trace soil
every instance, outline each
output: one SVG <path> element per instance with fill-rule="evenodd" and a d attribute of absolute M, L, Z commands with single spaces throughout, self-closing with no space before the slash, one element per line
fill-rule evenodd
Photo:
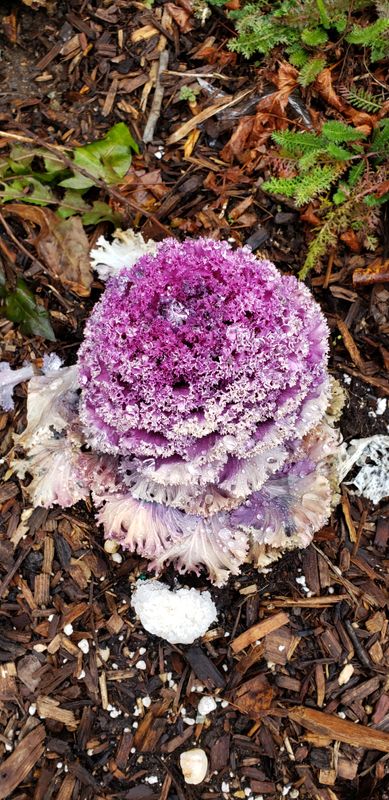
<path fill-rule="evenodd" d="M 17 388 L 15 413 L 0 415 L 2 465 L 0 555 L 0 798 L 19 800 L 79 799 L 184 800 L 227 798 L 342 800 L 388 800 L 388 749 L 368 746 L 365 725 L 389 735 L 387 587 L 389 504 L 376 508 L 344 487 L 341 503 L 308 550 L 290 553 L 261 575 L 247 566 L 222 589 L 210 587 L 218 609 L 218 625 L 193 646 L 174 646 L 146 633 L 131 610 L 131 585 L 148 570 L 146 561 L 125 552 L 116 562 L 104 551 L 102 536 L 86 503 L 67 509 L 30 509 L 24 488 L 6 470 L 13 432 L 24 429 L 26 388 Z M 267 92 L 277 69 L 277 57 L 264 68 L 233 58 L 225 46 L 233 28 L 218 7 L 204 24 L 185 14 L 190 3 L 156 4 L 149 11 L 140 2 L 68 0 L 35 11 L 15 2 L 0 2 L 0 121 L 3 131 L 37 137 L 38 141 L 73 147 L 103 135 L 116 122 L 125 120 L 139 142 L 150 112 L 150 98 L 142 104 L 142 93 L 158 60 L 161 35 L 170 51 L 169 72 L 164 78 L 165 96 L 153 139 L 133 162 L 135 181 L 120 190 L 145 210 L 143 214 L 122 203 L 123 227 L 135 225 L 149 237 L 210 235 L 250 244 L 257 253 L 274 261 L 285 272 L 298 271 L 312 231 L 294 206 L 262 193 L 264 144 L 256 153 L 254 167 L 239 159 L 226 163 L 221 155 L 241 117 L 256 113 L 246 100 L 200 124 L 198 142 L 187 156 L 180 143 L 166 143 L 174 130 L 223 92 L 231 96 L 249 89 L 257 98 Z M 387 368 L 389 314 L 378 294 L 385 284 L 353 285 L 352 272 L 386 256 L 385 227 L 376 253 L 353 252 L 339 242 L 327 286 L 321 266 L 307 281 L 329 319 L 332 373 L 348 393 L 340 427 L 345 441 L 389 432 L 389 408 L 377 414 L 377 400 L 389 396 Z M 53 315 L 57 343 L 22 335 L 15 324 L 2 320 L 2 358 L 16 365 L 54 349 L 71 364 L 81 340 L 84 323 L 103 287 L 96 280 L 90 297 L 82 300 L 39 271 L 25 227 L 16 219 L 10 223 L 16 239 L 26 244 L 30 259 L 3 230 L 3 241 L 15 259 L 0 256 L 7 274 L 24 272 Z M 205 749 L 211 767 L 201 786 L 186 785 L 179 765 L 180 752 L 196 745 Z M 240 634 L 284 611 L 288 617 L 262 637 L 262 648 L 248 647 L 236 653 L 232 645 Z M 207 82 L 197 111 L 178 99 L 180 86 L 196 83 L 193 73 Z M 331 728 L 323 732 L 293 717 L 291 709 L 322 712 Z M 308 115 L 326 114 L 323 102 L 309 89 L 299 100 Z M 179 578 L 170 567 L 162 578 L 174 587 L 178 581 L 199 588 L 210 588 L 204 576 Z M 197 719 L 197 704 L 204 693 L 216 697 L 217 709 L 204 719 Z M 358 365 L 336 325 L 342 319 L 364 362 Z M 91 243 L 113 229 L 105 222 L 87 230 Z M 354 741 L 345 741 L 338 720 L 355 723 Z M 231 214 L 238 203 L 250 196 L 249 216 Z M 338 680 L 346 662 L 354 671 L 345 686 Z M 164 6 L 171 6 L 170 28 L 160 14 Z M 151 188 L 141 179 L 155 172 Z M 150 36 L 145 28 L 155 22 L 158 26 Z M 1 133 L 0 147 L 9 146 L 5 134 Z M 64 47 L 76 37 L 73 52 Z"/>

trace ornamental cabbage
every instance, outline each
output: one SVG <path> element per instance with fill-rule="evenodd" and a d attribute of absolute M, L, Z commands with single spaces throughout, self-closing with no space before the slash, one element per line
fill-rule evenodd
<path fill-rule="evenodd" d="M 323 315 L 307 288 L 292 276 L 283 276 L 270 261 L 258 260 L 246 247 L 234 250 L 226 243 L 203 239 L 180 242 L 167 238 L 154 252 L 149 249 L 129 267 L 116 270 L 90 316 L 78 357 L 77 368 L 67 367 L 34 379 L 30 391 L 50 397 L 50 381 L 59 381 L 59 394 L 42 422 L 43 436 L 34 424 L 32 442 L 22 441 L 31 460 L 32 498 L 43 504 L 71 505 L 90 491 L 106 536 L 147 557 L 158 572 L 171 561 L 180 572 L 207 570 L 214 583 L 221 584 L 247 560 L 262 568 L 290 548 L 305 547 L 329 517 L 331 502 L 330 468 L 338 437 L 327 411 L 333 388 L 327 371 L 328 329 Z M 35 461 L 50 484 L 60 475 L 62 486 L 45 487 L 34 479 Z M 27 431 L 31 429 L 33 412 L 29 406 Z M 50 460 L 57 475 L 49 473 Z M 47 445 L 46 461 L 41 451 Z"/>

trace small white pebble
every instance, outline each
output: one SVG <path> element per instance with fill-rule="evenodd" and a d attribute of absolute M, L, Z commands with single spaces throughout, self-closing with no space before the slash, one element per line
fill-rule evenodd
<path fill-rule="evenodd" d="M 329 586 L 328 589 L 328 593 L 332 595 L 333 594 L 335 593 L 335 590 L 333 586 Z"/>
<path fill-rule="evenodd" d="M 57 769 L 62 769 L 63 765 L 63 763 L 59 761 L 58 763 L 57 761 L 56 767 L 57 765 Z"/>
<path fill-rule="evenodd" d="M 116 552 L 111 555 L 111 560 L 115 562 L 116 563 L 121 564 L 123 560 L 123 556 L 120 553 Z"/>
<path fill-rule="evenodd" d="M 79 641 L 78 644 L 79 649 L 85 654 L 89 653 L 89 644 L 88 640 L 84 638 Z"/>
<path fill-rule="evenodd" d="M 186 724 L 191 726 L 196 724 L 196 720 L 194 718 L 186 717 L 186 715 L 183 719 L 183 720 Z"/>
<path fill-rule="evenodd" d="M 71 636 L 73 633 L 73 627 L 71 623 L 67 623 L 64 627 L 64 629 L 63 630 L 66 636 Z"/>
<path fill-rule="evenodd" d="M 252 790 L 248 787 L 244 789 L 244 793 L 246 797 L 250 797 L 252 794 Z"/>
<path fill-rule="evenodd" d="M 35 703 L 31 703 L 28 709 L 28 711 L 29 715 L 34 716 L 36 712 L 37 708 L 37 707 Z"/>
<path fill-rule="evenodd" d="M 224 708 L 228 707 L 229 704 L 228 701 L 224 700 L 221 703 L 221 707 Z"/>
<path fill-rule="evenodd" d="M 387 406 L 387 399 L 385 398 L 376 398 L 376 415 L 382 415 L 385 413 Z"/>
<path fill-rule="evenodd" d="M 198 713 L 203 716 L 207 716 L 210 713 L 216 709 L 217 705 L 213 697 L 209 696 L 203 696 L 200 700 L 198 706 Z"/>
<path fill-rule="evenodd" d="M 130 751 L 133 755 L 134 754 L 136 753 L 136 748 L 134 747 L 132 747 Z"/>
<path fill-rule="evenodd" d="M 152 702 L 150 697 L 148 696 L 146 696 L 142 698 L 142 702 L 144 707 L 149 708 Z"/>
<path fill-rule="evenodd" d="M 157 784 L 159 781 L 158 777 L 153 775 L 150 776 L 145 778 L 145 782 L 149 784 Z"/>
<path fill-rule="evenodd" d="M 338 682 L 339 686 L 345 685 L 350 679 L 352 676 L 354 672 L 354 667 L 349 663 L 342 669 L 338 677 Z"/>
<path fill-rule="evenodd" d="M 138 653 L 139 651 L 139 655 L 144 655 L 146 652 L 146 648 L 144 647 L 140 647 Z"/>
<path fill-rule="evenodd" d="M 203 782 L 206 776 L 208 769 L 208 759 L 204 750 L 200 748 L 193 748 L 180 754 L 180 766 L 186 783 L 192 785 L 197 785 Z"/>
<path fill-rule="evenodd" d="M 77 677 L 78 677 L 78 680 L 80 680 L 84 678 L 85 678 L 86 672 L 82 669 Z"/>
<path fill-rule="evenodd" d="M 92 756 L 94 752 L 95 751 L 91 748 L 87 750 L 87 754 L 88 756 Z"/>
<path fill-rule="evenodd" d="M 286 649 L 286 646 L 284 645 L 279 645 L 278 648 L 279 651 L 282 652 Z"/>
<path fill-rule="evenodd" d="M 119 548 L 119 543 L 112 539 L 107 539 L 104 544 L 104 551 L 108 554 L 112 554 L 116 553 Z"/>
<path fill-rule="evenodd" d="M 291 788 L 291 784 L 286 784 L 282 789 L 282 796 L 285 797 L 289 794 Z"/>
<path fill-rule="evenodd" d="M 48 617 L 48 621 L 51 622 L 54 618 L 54 614 L 50 614 Z"/>
<path fill-rule="evenodd" d="M 134 723 L 133 721 L 132 727 L 136 729 L 138 728 L 138 723 L 136 720 Z"/>
<path fill-rule="evenodd" d="M 341 712 L 338 712 L 338 716 L 342 719 L 346 719 L 346 715 L 343 711 L 339 711 Z"/>
<path fill-rule="evenodd" d="M 293 788 L 290 793 L 290 798 L 292 798 L 292 800 L 296 800 L 299 796 L 299 790 L 295 788 Z"/>
<path fill-rule="evenodd" d="M 13 749 L 13 747 L 11 743 L 6 742 L 5 745 L 5 749 L 7 752 L 11 752 Z"/>
<path fill-rule="evenodd" d="M 221 785 L 221 791 L 224 793 L 229 793 L 230 787 L 229 783 L 223 781 Z"/>

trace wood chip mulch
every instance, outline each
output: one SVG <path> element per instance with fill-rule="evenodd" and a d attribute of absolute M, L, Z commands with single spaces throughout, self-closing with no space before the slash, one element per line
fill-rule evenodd
<path fill-rule="evenodd" d="M 217 626 L 192 646 L 173 646 L 146 633 L 135 617 L 130 601 L 133 582 L 146 573 L 147 563 L 126 553 L 108 556 L 89 509 L 81 503 L 70 511 L 31 509 L 14 477 L 8 475 L 5 457 L 12 446 L 12 433 L 24 429 L 25 388 L 17 387 L 15 414 L 0 415 L 2 482 L 0 492 L 0 799 L 32 800 L 210 800 L 248 797 L 266 800 L 388 800 L 387 766 L 389 757 L 388 504 L 376 509 L 344 487 L 340 508 L 306 551 L 291 554 L 259 576 L 247 567 L 223 589 L 212 590 L 219 613 Z M 61 144 L 77 145 L 101 135 L 119 120 L 127 121 L 139 142 L 148 124 L 149 143 L 135 161 L 120 192 L 145 211 L 122 206 L 128 224 L 141 224 L 144 234 L 158 239 L 167 232 L 225 237 L 250 245 L 286 269 L 300 267 L 305 237 L 295 209 L 280 206 L 259 193 L 257 167 L 266 147 L 259 147 L 251 174 L 239 160 L 226 166 L 220 155 L 241 116 L 250 115 L 262 91 L 251 67 L 243 67 L 225 45 L 229 34 L 217 14 L 204 26 L 193 22 L 187 2 L 157 3 L 153 11 L 136 2 L 58 2 L 54 16 L 5 3 L 3 87 L 0 97 L 1 128 Z M 351 283 L 354 271 L 368 266 L 374 259 L 342 249 L 331 255 L 326 274 L 312 276 L 312 287 L 329 320 L 333 348 L 332 370 L 348 391 L 348 403 L 341 426 L 345 440 L 387 431 L 388 412 L 377 414 L 377 399 L 388 397 L 388 293 L 383 282 Z M 51 284 L 6 235 L 3 249 L 40 284 L 53 315 L 59 340 L 53 350 L 73 358 L 89 310 L 53 280 Z M 43 355 L 42 340 L 24 338 L 14 325 L 3 320 L 1 358 L 18 361 Z M 210 772 L 201 787 L 186 786 L 179 765 L 179 753 L 195 745 L 206 749 Z M 204 78 L 202 102 L 190 108 L 178 100 L 181 86 L 196 84 L 193 74 Z M 196 708 L 204 694 L 216 699 L 216 709 L 202 719 Z M 166 46 L 169 51 L 169 68 L 159 77 L 160 56 Z M 207 581 L 188 576 L 188 584 L 203 588 Z M 91 240 L 109 229 L 104 222 L 91 234 Z M 173 569 L 163 577 L 174 584 Z"/>

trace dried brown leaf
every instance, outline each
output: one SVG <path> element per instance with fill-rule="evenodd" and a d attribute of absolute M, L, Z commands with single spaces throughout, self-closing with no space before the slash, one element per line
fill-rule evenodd
<path fill-rule="evenodd" d="M 44 262 L 50 274 L 57 279 L 70 291 L 82 297 L 89 297 L 92 281 L 92 271 L 89 258 L 89 243 L 80 217 L 75 216 L 65 220 L 57 217 L 50 209 L 46 208 L 21 204 L 7 204 L 3 209 L 3 213 L 16 216 L 39 227 L 40 231 L 32 240 L 39 256 Z"/>
<path fill-rule="evenodd" d="M 229 701 L 242 713 L 247 714 L 250 718 L 257 719 L 261 716 L 262 712 L 267 711 L 271 705 L 274 693 L 272 688 L 264 674 L 259 674 L 242 684 L 231 692 L 228 696 Z"/>

